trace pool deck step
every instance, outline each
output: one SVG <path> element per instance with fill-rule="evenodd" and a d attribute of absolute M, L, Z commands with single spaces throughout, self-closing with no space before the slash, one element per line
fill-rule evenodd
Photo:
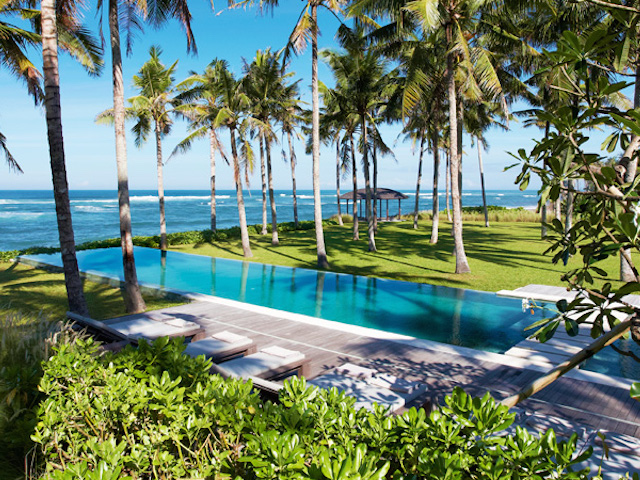
<path fill-rule="evenodd" d="M 557 302 L 561 300 L 573 301 L 578 293 L 576 290 L 568 290 L 564 287 L 535 284 L 531 284 L 517 288 L 513 290 L 499 290 L 496 295 L 515 298 L 528 299 L 544 302 Z M 640 307 L 640 295 L 626 295 L 628 296 L 622 297 L 624 301 L 636 307 Z"/>
<path fill-rule="evenodd" d="M 527 339 L 520 342 L 510 349 L 505 352 L 505 355 L 519 358 L 526 359 L 538 365 L 556 366 L 565 361 L 591 344 L 593 340 L 590 336 L 583 334 L 572 337 L 562 331 L 560 334 L 556 333 L 553 338 L 543 343 L 535 339 Z"/>

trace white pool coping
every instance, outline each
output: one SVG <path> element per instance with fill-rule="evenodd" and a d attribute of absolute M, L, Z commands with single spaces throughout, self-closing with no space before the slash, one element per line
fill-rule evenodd
<path fill-rule="evenodd" d="M 209 295 L 162 287 L 157 285 L 141 282 L 139 286 L 165 293 L 180 296 L 193 301 L 199 301 L 229 306 L 256 313 L 289 320 L 372 338 L 397 342 L 416 348 L 461 356 L 475 360 L 490 362 L 511 367 L 531 370 L 543 373 L 550 371 L 548 367 L 541 366 L 520 358 L 492 352 L 487 352 L 466 347 L 447 344 L 394 333 L 368 327 L 357 326 L 310 316 L 242 302 Z M 580 381 L 619 388 L 630 389 L 635 380 L 578 369 L 573 369 L 562 376 Z M 109 275 L 96 271 L 89 270 L 81 274 L 93 280 L 105 283 L 122 282 L 119 277 Z M 37 267 L 48 267 L 61 268 L 54 265 L 24 257 L 17 257 L 16 261 Z"/>

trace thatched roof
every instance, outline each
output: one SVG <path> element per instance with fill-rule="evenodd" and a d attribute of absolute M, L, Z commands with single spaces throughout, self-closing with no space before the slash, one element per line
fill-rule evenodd
<path fill-rule="evenodd" d="M 385 188 L 378 188 L 377 191 L 376 200 L 386 200 L 407 199 L 408 196 L 400 192 L 393 190 Z M 357 189 L 357 198 L 360 200 L 366 200 L 366 189 Z M 340 199 L 353 200 L 353 191 L 344 194 L 340 196 Z M 372 191 L 371 189 L 373 199 L 373 188 Z"/>

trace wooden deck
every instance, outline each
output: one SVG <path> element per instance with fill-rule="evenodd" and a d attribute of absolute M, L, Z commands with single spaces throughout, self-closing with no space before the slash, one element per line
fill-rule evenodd
<path fill-rule="evenodd" d="M 277 311 L 271 314 L 259 313 L 242 308 L 211 302 L 197 302 L 165 309 L 161 313 L 197 323 L 211 333 L 226 330 L 253 338 L 259 348 L 275 345 L 303 352 L 311 361 L 309 378 L 314 377 L 346 362 L 369 366 L 388 373 L 429 384 L 428 396 L 417 399 L 410 406 L 418 406 L 428 399 L 442 400 L 456 386 L 461 386 L 469 393 L 477 396 L 489 391 L 498 400 L 516 392 L 541 374 L 537 371 L 484 361 L 461 355 L 413 347 L 393 340 L 385 340 L 305 323 L 278 316 Z M 640 402 L 631 399 L 627 388 L 609 386 L 568 378 L 562 378 L 518 406 L 526 412 L 559 417 L 593 428 L 640 438 Z M 119 317 L 117 321 L 139 316 Z"/>

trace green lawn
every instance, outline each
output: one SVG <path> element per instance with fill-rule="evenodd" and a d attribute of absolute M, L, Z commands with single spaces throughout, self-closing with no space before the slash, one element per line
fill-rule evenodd
<path fill-rule="evenodd" d="M 63 275 L 58 273 L 52 273 L 22 265 L 11 263 L 0 263 L 0 311 L 8 309 L 22 311 L 26 313 L 41 311 L 54 319 L 63 318 L 68 308 Z M 119 289 L 105 285 L 85 281 L 84 288 L 91 316 L 97 319 L 106 319 L 126 314 L 123 301 Z M 149 296 L 145 297 L 149 311 L 164 308 L 177 303 Z"/>
<path fill-rule="evenodd" d="M 481 222 L 467 222 L 464 227 L 465 247 L 472 274 L 454 275 L 455 259 L 452 254 L 453 246 L 449 222 L 441 223 L 439 243 L 435 245 L 429 244 L 431 223 L 426 221 L 415 231 L 410 222 L 396 223 L 380 223 L 376 240 L 378 251 L 374 253 L 367 252 L 366 229 L 360 228 L 360 241 L 352 241 L 352 224 L 342 227 L 335 225 L 324 227 L 331 271 L 490 291 L 515 288 L 532 283 L 563 285 L 560 279 L 563 272 L 580 265 L 577 259 L 570 261 L 568 266 L 551 264 L 551 255 L 541 255 L 549 246 L 548 242 L 540 240 L 540 224 L 514 222 L 493 224 L 488 229 Z M 280 246 L 271 246 L 271 236 L 251 235 L 251 243 L 254 256 L 250 261 L 315 269 L 316 259 L 315 236 L 314 230 L 280 233 Z M 240 241 L 236 239 L 214 244 L 178 245 L 170 247 L 178 251 L 228 258 L 243 259 Z M 611 279 L 617 278 L 618 260 L 611 258 L 598 265 L 608 272 Z"/>

